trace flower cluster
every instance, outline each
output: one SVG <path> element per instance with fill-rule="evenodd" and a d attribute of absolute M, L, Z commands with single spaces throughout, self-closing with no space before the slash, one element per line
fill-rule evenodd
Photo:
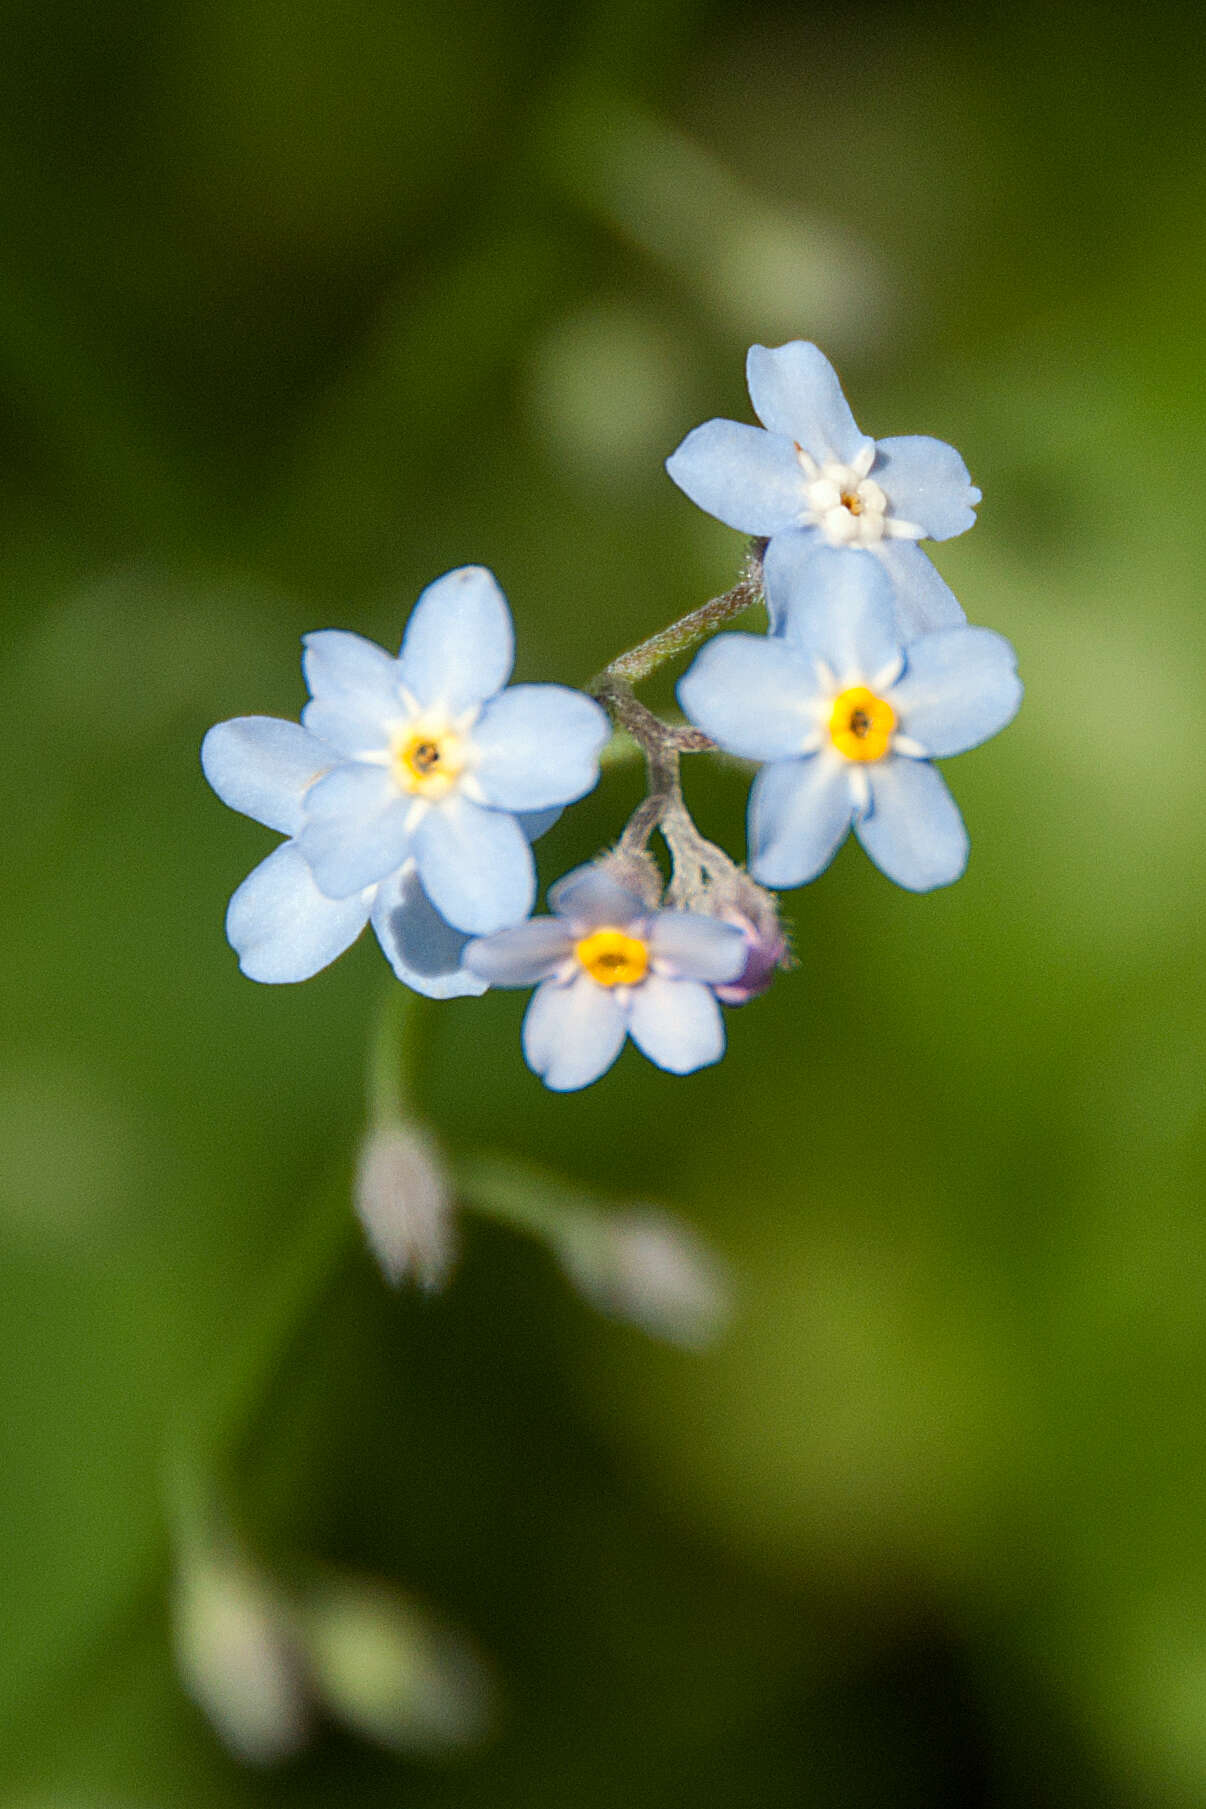
<path fill-rule="evenodd" d="M 493 576 L 476 566 L 447 573 L 421 594 L 396 657 L 355 635 L 332 629 L 306 637 L 304 673 L 311 695 L 298 724 L 253 716 L 217 725 L 202 746 L 204 772 L 223 801 L 288 837 L 233 894 L 226 929 L 245 973 L 261 982 L 301 981 L 331 962 L 370 922 L 397 977 L 430 997 L 482 994 L 489 986 L 536 986 L 522 1029 L 525 1059 L 552 1090 L 586 1087 L 610 1067 L 628 1036 L 658 1066 L 681 1075 L 718 1060 L 725 1046 L 722 1004 L 733 1008 L 762 993 L 789 956 L 772 891 L 807 884 L 825 868 L 850 830 L 889 879 L 918 893 L 953 882 L 965 868 L 969 843 L 958 811 L 933 761 L 980 744 L 1011 720 L 1022 697 L 1011 646 L 995 632 L 968 625 L 963 610 L 918 543 L 965 532 L 980 496 L 954 449 L 925 435 L 872 440 L 858 430 L 832 368 L 813 344 L 751 349 L 748 384 L 760 427 L 715 419 L 689 433 L 666 467 L 693 502 L 756 540 L 740 584 L 611 664 L 586 695 L 557 685 L 507 685 L 514 654 L 510 614 Z M 548 917 L 529 916 L 537 891 L 531 841 L 595 785 L 610 718 L 645 753 L 650 786 L 611 854 L 553 886 Z M 749 800 L 749 872 L 699 835 L 681 795 L 680 754 L 716 748 L 759 764 Z M 688 650 L 759 597 L 766 605 L 769 632 L 707 639 L 677 689 L 687 725 L 664 723 L 635 699 L 632 685 L 671 655 Z M 668 885 L 647 847 L 656 829 L 671 858 Z"/>

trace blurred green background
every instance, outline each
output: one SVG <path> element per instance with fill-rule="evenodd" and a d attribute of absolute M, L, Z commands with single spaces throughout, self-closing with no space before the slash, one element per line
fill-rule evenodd
<path fill-rule="evenodd" d="M 1206 1259 L 1201 1202 L 1204 320 L 1201 24 L 1196 10 L 853 8 L 601 0 L 569 14 L 473 0 L 24 0 L 0 14 L 0 543 L 6 670 L 0 1327 L 6 1406 L 0 1426 L 0 1803 L 19 1809 L 336 1803 L 730 1809 L 800 1805 L 1192 1805 L 1206 1803 Z M 730 1023 L 726 1062 L 684 1082 L 628 1053 L 583 1096 L 548 1096 L 519 1060 L 517 994 L 442 1007 L 422 1066 L 425 1103 L 446 1146 L 538 1156 L 594 1191 L 673 1205 L 732 1262 L 739 1309 L 728 1339 L 704 1356 L 671 1350 L 589 1312 L 537 1247 L 475 1220 L 446 1295 L 390 1295 L 353 1234 L 292 1319 L 271 1317 L 319 1200 L 346 1189 L 362 1115 L 364 1050 L 387 970 L 371 941 L 298 989 L 244 981 L 221 933 L 226 897 L 273 838 L 216 803 L 196 763 L 211 721 L 299 709 L 298 635 L 336 625 L 394 643 L 422 584 L 465 561 L 491 565 L 513 602 L 521 677 L 581 682 L 614 653 L 733 581 L 743 544 L 677 493 L 660 464 L 686 430 L 714 413 L 745 419 L 744 349 L 795 336 L 823 344 L 868 432 L 933 432 L 958 444 L 986 495 L 976 532 L 936 551 L 970 614 L 1016 642 L 1029 695 L 1013 729 L 951 770 L 974 852 L 958 887 L 920 899 L 891 887 L 853 846 L 789 906 L 801 967 Z M 391 1580 L 450 1613 L 494 1657 L 505 1707 L 494 1743 L 448 1767 L 391 1756 L 334 1731 L 276 1771 L 237 1766 L 181 1691 L 171 1662 L 162 1470 L 168 1429 L 265 1357 L 236 1478 L 236 1511 L 267 1563 L 321 1557 Z M 545 883 L 611 839 L 638 795 L 632 771 L 614 773 L 538 849 Z M 745 781 L 698 765 L 687 780 L 703 828 L 740 851 Z"/>

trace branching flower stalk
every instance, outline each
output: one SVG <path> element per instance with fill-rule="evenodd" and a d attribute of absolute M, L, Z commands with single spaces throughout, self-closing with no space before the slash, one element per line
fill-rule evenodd
<path fill-rule="evenodd" d="M 616 657 L 588 684 L 589 693 L 606 709 L 616 728 L 625 731 L 644 753 L 649 788 L 617 841 L 616 852 L 624 861 L 645 856 L 651 835 L 659 830 L 670 855 L 672 870 L 666 903 L 683 907 L 700 892 L 707 879 L 738 874 L 739 870 L 724 851 L 699 833 L 682 796 L 680 764 L 682 754 L 715 751 L 716 743 L 702 730 L 688 723 L 668 723 L 635 697 L 634 687 L 670 661 L 693 649 L 718 629 L 762 600 L 762 555 L 766 542 L 753 540 L 738 584 Z"/>

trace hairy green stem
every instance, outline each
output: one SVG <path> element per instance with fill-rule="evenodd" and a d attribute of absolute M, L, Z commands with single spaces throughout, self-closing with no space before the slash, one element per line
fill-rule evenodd
<path fill-rule="evenodd" d="M 689 650 L 726 623 L 760 600 L 762 593 L 762 553 L 765 543 L 756 541 L 751 546 L 741 578 L 731 590 L 710 600 L 611 661 L 588 687 L 595 696 L 617 684 L 630 687 L 648 677 L 662 665 Z"/>
<path fill-rule="evenodd" d="M 766 542 L 753 541 L 739 583 L 617 657 L 590 682 L 590 693 L 606 708 L 616 727 L 644 752 L 648 774 L 647 795 L 629 819 L 617 845 L 621 853 L 642 854 L 653 831 L 660 828 L 677 877 L 680 859 L 697 875 L 709 865 L 733 866 L 714 846 L 700 838 L 682 798 L 679 760 L 683 753 L 713 751 L 716 745 L 705 732 L 689 724 L 668 724 L 634 696 L 634 685 L 685 652 L 758 601 L 762 594 L 762 556 Z"/>

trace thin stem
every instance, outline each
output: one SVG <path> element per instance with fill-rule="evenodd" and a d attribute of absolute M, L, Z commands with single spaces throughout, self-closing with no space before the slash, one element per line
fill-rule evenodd
<path fill-rule="evenodd" d="M 472 1210 L 499 1223 L 543 1237 L 556 1237 L 563 1232 L 567 1215 L 597 1211 L 597 1203 L 568 1180 L 517 1158 L 495 1153 L 462 1158 L 455 1163 L 454 1176 L 459 1197 Z"/>
<path fill-rule="evenodd" d="M 762 594 L 762 554 L 766 542 L 756 540 L 751 546 L 741 578 L 731 590 L 706 602 L 677 621 L 614 659 L 588 688 L 597 696 L 608 687 L 608 681 L 617 681 L 630 687 L 643 680 L 669 660 L 688 650 L 759 600 Z"/>
<path fill-rule="evenodd" d="M 413 1083 L 418 1064 L 418 1048 L 430 1011 L 430 1001 L 391 978 L 383 995 L 375 1032 L 371 1041 L 366 1075 L 367 1113 L 370 1128 L 392 1121 L 406 1120 L 413 1112 Z"/>
<path fill-rule="evenodd" d="M 263 1286 L 214 1384 L 189 1406 L 171 1442 L 168 1473 L 169 1499 L 179 1504 L 193 1486 L 190 1476 L 229 1469 L 235 1462 L 292 1343 L 317 1305 L 356 1233 L 343 1163 L 323 1181 L 312 1197 L 309 1214 L 289 1240 L 277 1268 Z M 408 1115 L 428 1001 L 391 979 L 369 1049 L 366 1078 L 369 1128 Z"/>
<path fill-rule="evenodd" d="M 681 796 L 680 755 L 715 750 L 713 739 L 691 724 L 668 724 L 635 697 L 633 687 L 666 662 L 691 649 L 719 627 L 754 604 L 762 593 L 762 556 L 766 542 L 753 541 L 739 583 L 616 658 L 591 681 L 590 692 L 606 708 L 614 724 L 644 751 L 648 773 L 648 794 L 629 819 L 617 846 L 622 853 L 643 854 L 653 831 L 660 827 L 676 871 L 681 857 L 696 876 L 710 863 L 700 857 L 705 849 L 711 853 L 714 865 L 733 865 L 697 833 Z"/>

